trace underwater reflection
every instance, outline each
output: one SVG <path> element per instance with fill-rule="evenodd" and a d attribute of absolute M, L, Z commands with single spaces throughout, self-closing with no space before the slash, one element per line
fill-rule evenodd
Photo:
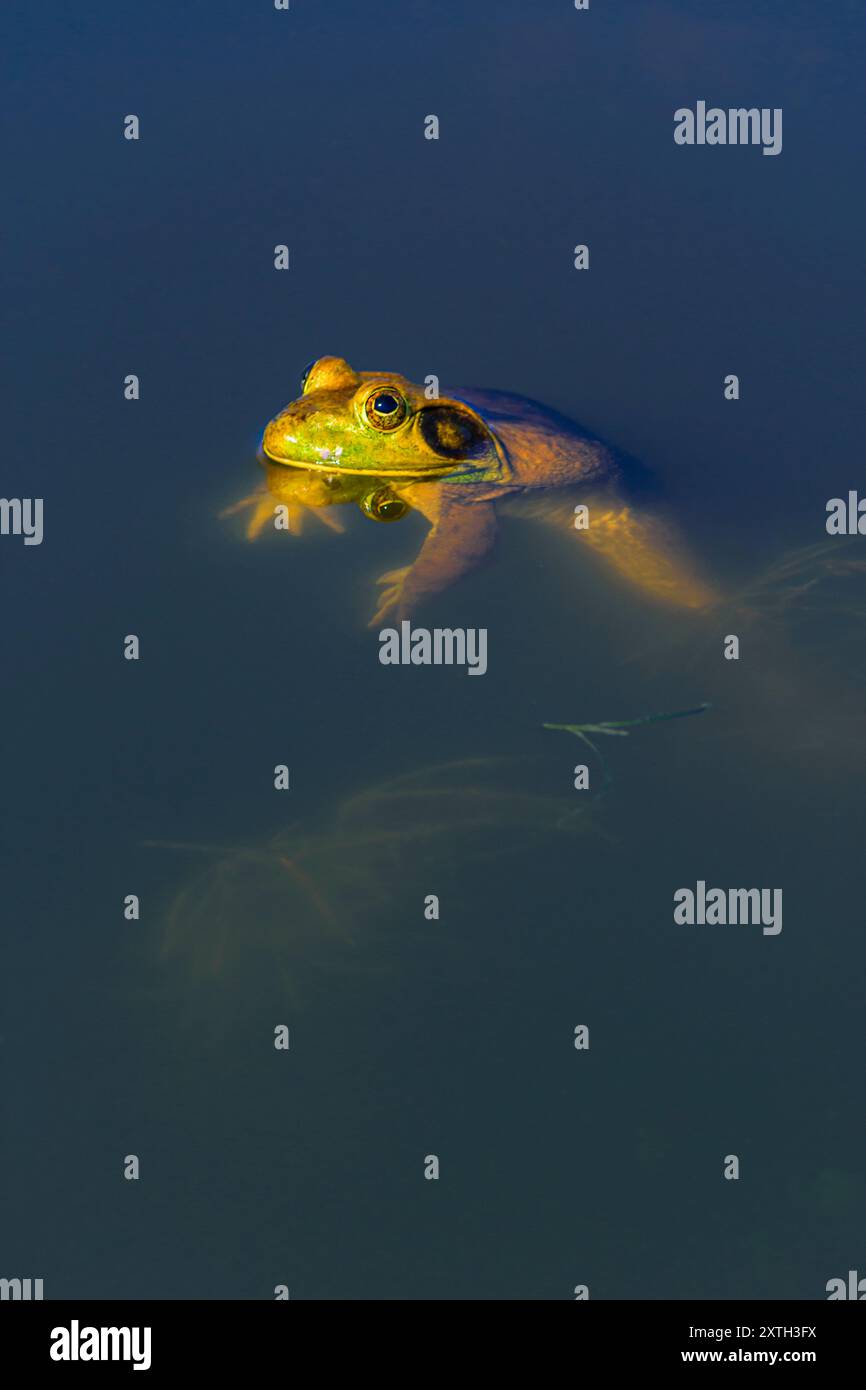
<path fill-rule="evenodd" d="M 237 1012 L 277 998 L 301 1009 L 345 980 L 391 977 L 428 949 L 432 935 L 441 962 L 442 934 L 424 916 L 425 895 L 441 893 L 475 866 L 507 861 L 510 869 L 530 864 L 539 842 L 578 837 L 591 829 L 590 817 L 568 799 L 535 793 L 529 758 L 478 758 L 429 767 L 379 783 L 347 797 L 311 827 L 292 824 L 257 845 L 224 846 L 178 842 L 149 842 L 150 846 L 202 861 L 171 898 L 160 934 L 157 995 L 164 1001 L 226 1023 Z M 460 946 L 446 932 L 451 950 Z"/>

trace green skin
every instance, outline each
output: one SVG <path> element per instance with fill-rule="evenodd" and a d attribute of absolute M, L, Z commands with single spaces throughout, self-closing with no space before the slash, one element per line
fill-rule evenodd
<path fill-rule="evenodd" d="M 488 556 L 497 535 L 497 505 L 517 500 L 524 512 L 575 533 L 574 504 L 561 490 L 579 488 L 581 502 L 591 508 L 591 524 L 579 534 L 624 577 L 657 597 L 691 607 L 703 606 L 710 594 L 682 558 L 674 558 L 676 547 L 660 520 L 636 509 L 630 487 L 635 480 L 632 466 L 606 444 L 552 410 L 513 394 L 471 390 L 429 399 L 423 388 L 394 373 L 354 371 L 342 358 L 325 357 L 312 364 L 303 379 L 301 396 L 283 409 L 264 429 L 261 455 L 268 492 L 290 508 L 312 509 L 336 529 L 342 529 L 323 511 L 336 503 L 355 502 L 373 519 L 394 521 L 411 509 L 419 511 L 432 525 L 414 564 L 380 577 L 384 588 L 370 626 L 405 617 L 432 595 L 445 590 Z M 237 504 L 257 506 L 247 532 L 254 537 L 273 516 L 273 502 L 258 495 Z"/>

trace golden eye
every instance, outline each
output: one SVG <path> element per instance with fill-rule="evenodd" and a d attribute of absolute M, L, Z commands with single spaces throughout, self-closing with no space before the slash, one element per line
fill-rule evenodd
<path fill-rule="evenodd" d="M 407 411 L 406 403 L 401 396 L 390 390 L 380 390 L 368 397 L 365 406 L 365 414 L 368 422 L 376 428 L 382 430 L 390 430 L 396 428 L 405 419 Z"/>
<path fill-rule="evenodd" d="M 387 487 L 382 487 L 366 495 L 362 500 L 360 505 L 364 513 L 368 518 L 384 522 L 389 522 L 401 519 L 409 510 L 408 505 Z"/>

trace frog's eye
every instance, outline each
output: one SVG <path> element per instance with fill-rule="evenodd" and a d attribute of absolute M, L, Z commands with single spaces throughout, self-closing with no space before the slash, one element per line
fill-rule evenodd
<path fill-rule="evenodd" d="M 365 404 L 365 415 L 369 423 L 379 430 L 390 430 L 396 428 L 406 418 L 407 410 L 406 404 L 402 397 L 390 389 L 377 391 L 369 396 Z"/>
<path fill-rule="evenodd" d="M 316 359 L 307 364 L 301 377 L 300 388 L 302 395 L 305 390 L 307 381 L 312 370 L 316 363 Z"/>
<path fill-rule="evenodd" d="M 367 517 L 382 522 L 391 522 L 401 519 L 409 509 L 407 504 L 387 487 L 383 487 L 375 490 L 364 497 L 360 504 L 362 510 Z"/>

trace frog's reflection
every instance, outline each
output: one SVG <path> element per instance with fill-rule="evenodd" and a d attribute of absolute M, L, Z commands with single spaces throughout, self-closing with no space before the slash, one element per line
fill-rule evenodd
<path fill-rule="evenodd" d="M 224 1017 L 265 994 L 304 1008 L 322 988 L 330 992 L 340 977 L 394 975 L 413 951 L 425 951 L 434 940 L 441 958 L 442 934 L 436 935 L 435 918 L 424 920 L 429 896 L 458 881 L 465 870 L 475 887 L 474 867 L 499 861 L 529 865 L 541 841 L 556 842 L 588 832 L 591 820 L 567 799 L 533 792 L 525 758 L 468 759 L 425 768 L 375 785 L 345 799 L 313 827 L 288 826 L 258 845 L 224 847 L 189 843 L 149 842 L 156 847 L 180 852 L 202 861 L 169 902 L 160 941 L 160 995 L 173 997 L 184 1012 L 194 1002 Z"/>

